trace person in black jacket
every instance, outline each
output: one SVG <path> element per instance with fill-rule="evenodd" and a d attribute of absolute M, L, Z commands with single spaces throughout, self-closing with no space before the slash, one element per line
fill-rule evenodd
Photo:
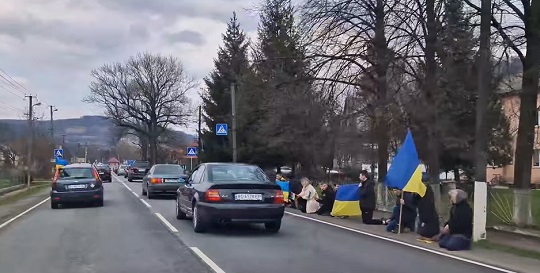
<path fill-rule="evenodd" d="M 427 186 L 426 194 L 422 197 L 416 193 L 415 197 L 418 203 L 418 212 L 419 220 L 417 228 L 417 233 L 422 237 L 419 239 L 426 240 L 433 240 L 434 237 L 440 233 L 439 215 L 438 215 L 435 204 L 434 192 L 430 186 Z"/>
<path fill-rule="evenodd" d="M 393 189 L 393 193 L 395 194 L 396 198 L 396 204 L 393 210 L 392 217 L 387 221 L 382 221 L 387 224 L 386 231 L 397 233 L 399 227 L 401 227 L 401 232 L 404 232 L 406 227 L 407 228 L 412 231 L 416 228 L 414 227 L 416 219 L 416 203 L 415 205 L 413 194 L 408 192 L 403 192 L 398 189 Z"/>
<path fill-rule="evenodd" d="M 383 221 L 380 219 L 373 219 L 373 213 L 376 207 L 376 202 L 375 185 L 374 181 L 370 179 L 369 174 L 365 169 L 360 172 L 359 178 L 361 182 L 359 185 L 359 189 L 360 207 L 362 215 L 362 220 L 364 224 L 373 225 L 382 225 Z"/>
<path fill-rule="evenodd" d="M 460 189 L 454 189 L 449 192 L 450 199 L 452 203 L 449 220 L 445 224 L 439 239 L 439 247 L 452 251 L 467 250 L 471 248 L 471 242 L 473 227 L 473 213 L 471 208 L 467 201 L 467 196 L 466 192 Z"/>
<path fill-rule="evenodd" d="M 321 197 L 317 200 L 321 205 L 321 206 L 317 212 L 320 215 L 328 215 L 331 213 L 335 199 L 335 193 L 332 187 L 330 186 L 326 183 L 325 183 L 320 186 L 321 192 Z"/>

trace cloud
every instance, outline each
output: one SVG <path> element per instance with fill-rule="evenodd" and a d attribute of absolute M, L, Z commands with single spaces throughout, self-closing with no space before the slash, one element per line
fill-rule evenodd
<path fill-rule="evenodd" d="M 2 0 L 0 4 L 0 68 L 16 79 L 35 95 L 45 105 L 54 105 L 60 110 L 54 114 L 58 118 L 76 117 L 87 114 L 99 114 L 103 111 L 95 106 L 83 103 L 82 99 L 89 94 L 88 86 L 91 81 L 90 71 L 106 63 L 123 61 L 139 52 L 147 51 L 158 54 L 171 55 L 180 59 L 190 75 L 200 80 L 209 73 L 212 68 L 217 49 L 221 42 L 221 35 L 225 30 L 232 12 L 236 11 L 243 28 L 251 34 L 255 33 L 257 22 L 256 14 L 245 10 L 254 7 L 251 0 L 215 0 L 195 1 L 157 0 L 98 0 L 90 1 L 68 0 Z M 27 102 L 16 96 L 0 87 L 0 97 L 2 101 L 21 111 L 25 109 Z M 21 118 L 20 114 L 1 111 L 0 118 Z M 197 93 L 198 89 L 190 93 L 195 105 L 200 103 Z"/>

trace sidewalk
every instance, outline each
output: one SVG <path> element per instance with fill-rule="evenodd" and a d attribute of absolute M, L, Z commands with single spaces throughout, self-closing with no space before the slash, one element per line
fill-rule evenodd
<path fill-rule="evenodd" d="M 450 252 L 440 248 L 437 243 L 426 243 L 417 240 L 418 235 L 413 232 L 398 234 L 389 233 L 385 231 L 384 226 L 372 226 L 362 224 L 360 217 L 351 217 L 343 219 L 302 213 L 297 210 L 287 208 L 287 212 L 304 217 L 315 219 L 343 227 L 374 235 L 374 237 L 383 237 L 391 240 L 400 242 L 405 245 L 440 255 L 457 257 L 461 260 L 466 260 L 487 265 L 504 272 L 528 272 L 535 273 L 539 272 L 540 264 L 540 260 L 524 257 L 518 253 L 510 253 L 477 246 L 469 251 Z M 375 212 L 375 218 L 388 217 L 388 213 L 382 212 Z M 529 245 L 540 249 L 540 243 L 534 242 Z M 497 237 L 508 238 L 499 233 Z"/>

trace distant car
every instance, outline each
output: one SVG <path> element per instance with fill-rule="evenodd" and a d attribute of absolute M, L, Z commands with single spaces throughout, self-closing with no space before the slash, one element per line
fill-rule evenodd
<path fill-rule="evenodd" d="M 108 165 L 98 165 L 96 168 L 100 177 L 102 181 L 107 182 L 112 182 L 111 170 Z"/>
<path fill-rule="evenodd" d="M 129 165 L 120 165 L 117 171 L 117 174 L 120 175 L 127 175 L 127 171 L 126 170 L 128 166 Z"/>
<path fill-rule="evenodd" d="M 203 163 L 195 168 L 186 182 L 179 187 L 176 202 L 176 219 L 185 219 L 189 216 L 193 218 L 193 227 L 195 232 L 199 233 L 203 232 L 213 223 L 241 222 L 256 223 L 264 223 L 266 230 L 272 233 L 277 233 L 280 229 L 282 219 L 284 215 L 284 199 L 282 190 L 274 181 L 270 181 L 266 175 L 258 166 L 246 164 L 232 163 Z"/>
<path fill-rule="evenodd" d="M 104 190 L 101 179 L 96 168 L 89 164 L 70 164 L 72 165 L 67 165 L 57 170 L 53 179 L 50 195 L 51 199 L 51 208 L 56 209 L 62 204 L 66 203 L 81 202 L 87 202 L 92 203 L 98 206 L 103 206 Z"/>
<path fill-rule="evenodd" d="M 146 175 L 150 169 L 150 163 L 147 161 L 137 161 L 131 165 L 128 169 L 127 176 L 129 182 L 131 182 L 134 180 L 142 180 Z"/>
<path fill-rule="evenodd" d="M 147 174 L 143 179 L 142 188 L 142 195 L 147 195 L 148 199 L 152 199 L 156 194 L 176 194 L 179 187 L 187 179 L 187 175 L 183 175 L 184 169 L 180 165 L 172 164 L 156 164 L 151 168 Z"/>
<path fill-rule="evenodd" d="M 292 172 L 292 168 L 287 166 L 281 166 L 280 169 L 280 173 L 287 175 L 291 174 Z M 274 173 L 277 173 L 277 168 L 274 168 Z"/>

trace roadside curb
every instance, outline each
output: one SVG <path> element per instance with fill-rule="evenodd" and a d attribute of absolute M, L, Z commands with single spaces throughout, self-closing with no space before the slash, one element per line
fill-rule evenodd
<path fill-rule="evenodd" d="M 413 242 L 398 237 L 398 235 L 392 236 L 387 236 L 391 234 L 382 235 L 368 230 L 364 230 L 349 224 L 338 221 L 328 221 L 325 219 L 320 219 L 314 215 L 300 214 L 287 209 L 285 213 L 290 216 L 312 221 L 374 238 L 412 248 L 433 254 L 449 258 L 471 264 L 505 273 L 529 272 L 534 273 L 538 272 L 539 261 L 532 259 L 514 256 L 509 256 L 513 254 L 503 253 L 497 253 L 497 256 L 493 253 L 486 252 L 481 255 L 477 254 L 473 254 L 469 251 L 455 252 L 450 252 L 431 245 L 421 244 L 415 241 Z M 508 261 L 508 257 L 512 257 L 512 264 Z"/>
<path fill-rule="evenodd" d="M 0 189 L 0 197 L 23 188 L 27 185 L 24 184 L 19 184 L 21 185 L 17 185 L 5 188 Z"/>

